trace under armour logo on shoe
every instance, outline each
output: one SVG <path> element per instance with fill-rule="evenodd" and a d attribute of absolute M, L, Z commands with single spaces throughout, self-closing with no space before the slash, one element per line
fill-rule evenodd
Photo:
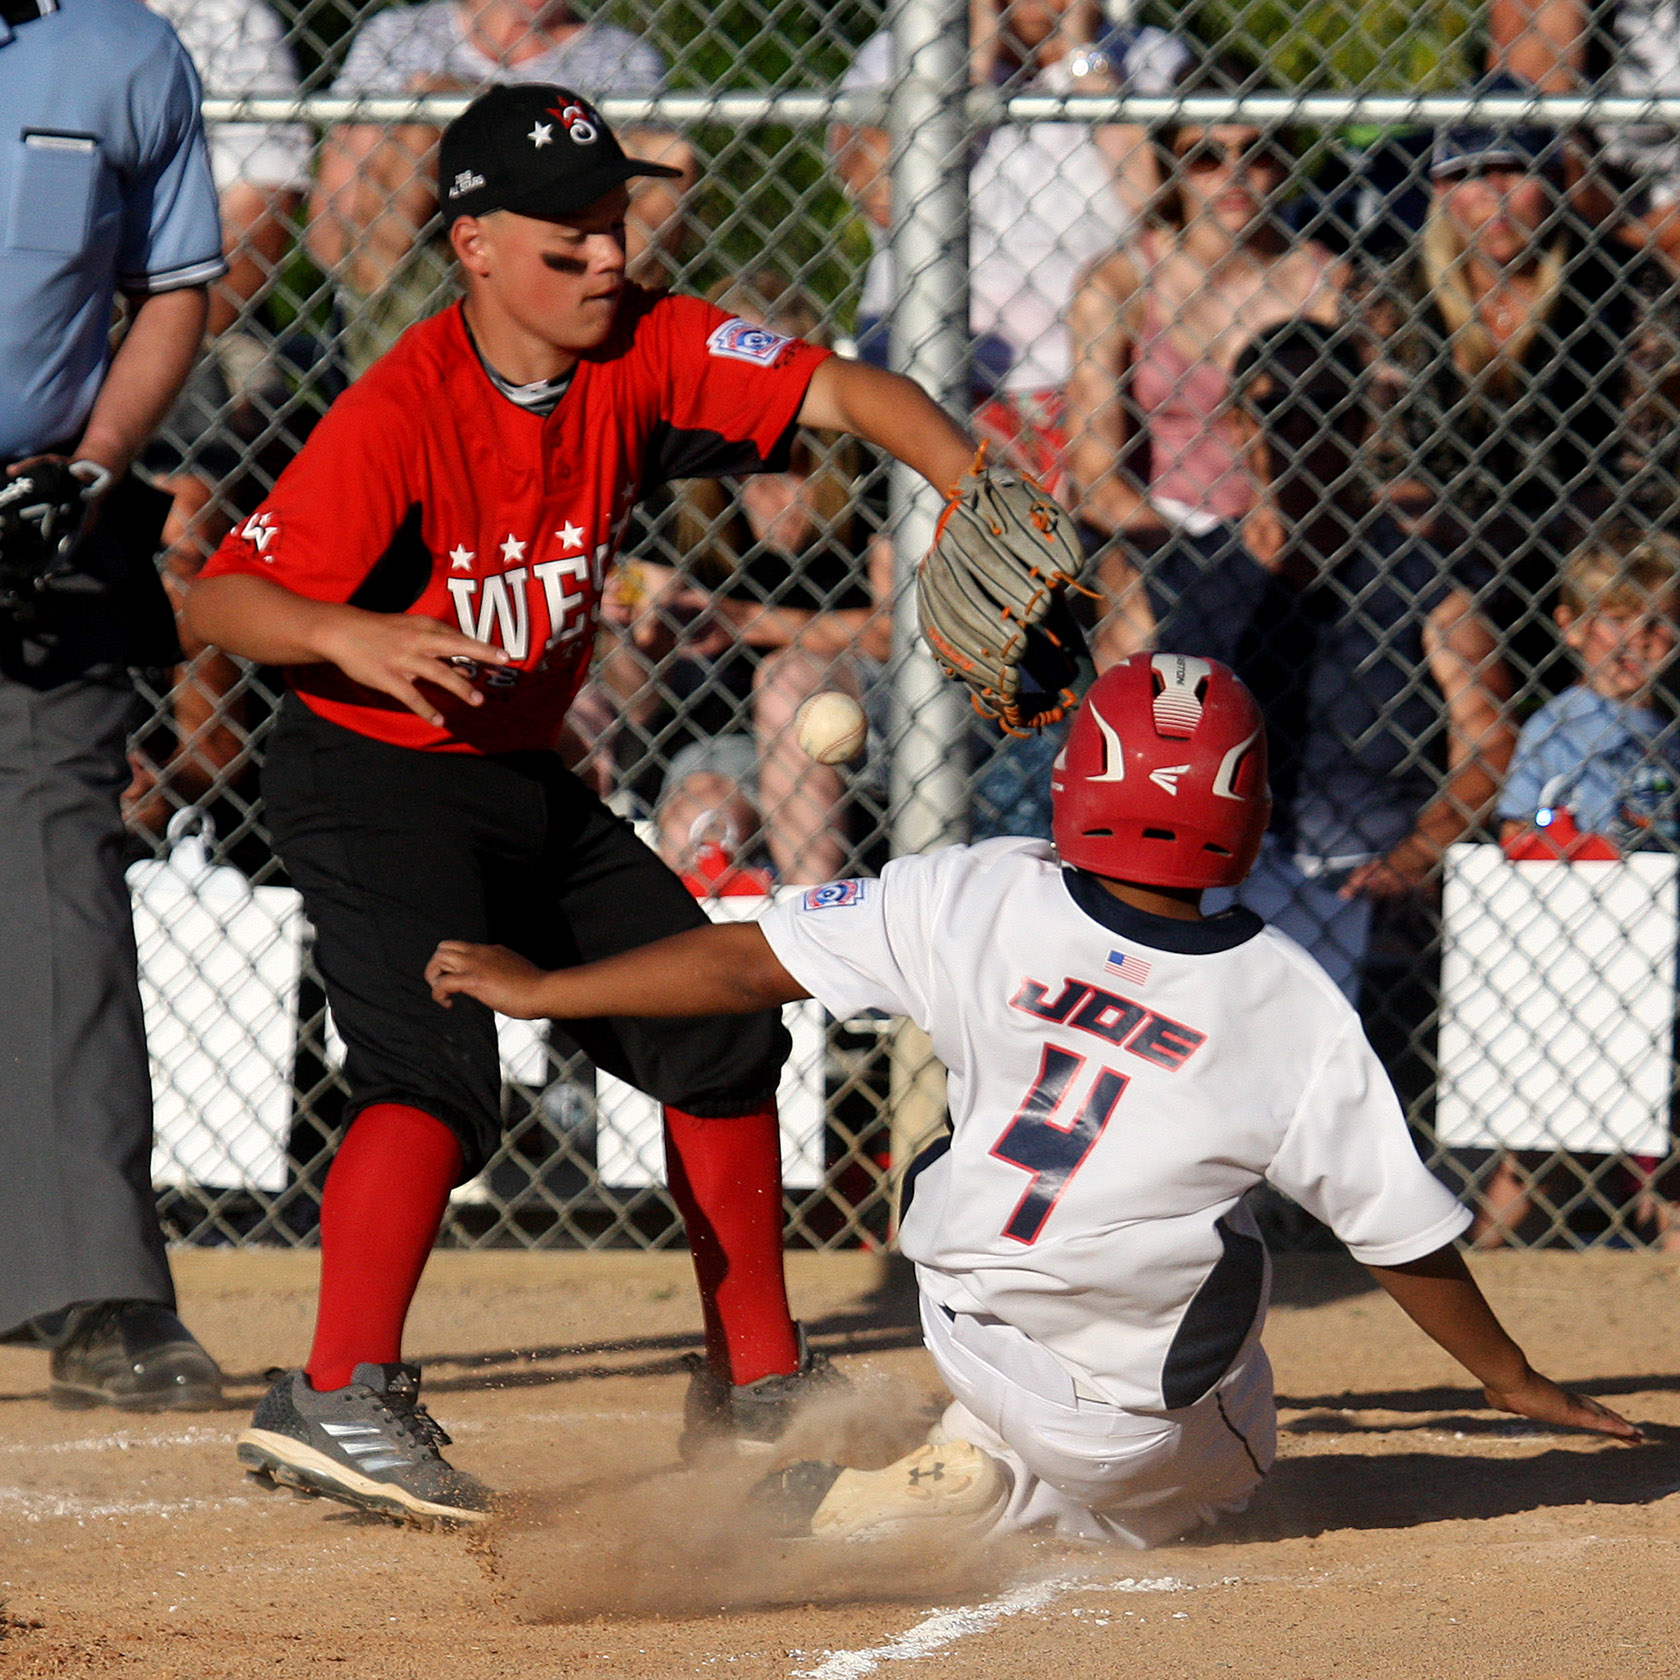
<path fill-rule="evenodd" d="M 923 1480 L 936 1481 L 943 1479 L 943 1464 L 936 1460 L 931 1469 L 916 1468 L 911 1471 L 908 1478 L 912 1485 L 919 1486 Z"/>

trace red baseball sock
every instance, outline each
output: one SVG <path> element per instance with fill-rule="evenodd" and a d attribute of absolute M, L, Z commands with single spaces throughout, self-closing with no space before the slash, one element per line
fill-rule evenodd
<path fill-rule="evenodd" d="M 798 1368 L 798 1342 L 786 1295 L 782 1248 L 782 1198 L 778 1121 L 774 1104 L 752 1113 L 705 1119 L 668 1106 L 664 1110 L 668 1182 L 685 1222 L 703 1307 L 709 1365 L 717 1375 L 738 1385 L 775 1373 L 790 1373 Z"/>
<path fill-rule="evenodd" d="M 329 1171 L 321 1203 L 321 1282 L 314 1342 L 305 1371 L 316 1390 L 344 1387 L 358 1362 L 393 1363 L 400 1359 L 403 1324 L 461 1166 L 460 1144 L 448 1126 L 417 1108 L 382 1102 L 365 1108 L 353 1121 Z"/>

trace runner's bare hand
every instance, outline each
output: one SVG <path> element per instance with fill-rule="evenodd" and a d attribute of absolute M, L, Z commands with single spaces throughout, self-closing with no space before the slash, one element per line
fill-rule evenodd
<path fill-rule="evenodd" d="M 1510 1389 L 1500 1390 L 1488 1385 L 1484 1391 L 1490 1405 L 1498 1409 L 1527 1417 L 1539 1422 L 1607 1434 L 1630 1444 L 1641 1443 L 1644 1438 L 1639 1428 L 1596 1400 L 1569 1392 L 1539 1373 L 1530 1371 L 1520 1383 Z"/>
<path fill-rule="evenodd" d="M 468 637 L 433 619 L 403 614 L 383 614 L 353 610 L 335 625 L 324 651 L 327 657 L 354 681 L 395 698 L 429 724 L 440 726 L 445 722 L 435 703 L 424 694 L 419 684 L 441 689 L 472 707 L 483 704 L 483 694 L 472 685 L 471 672 L 456 662 L 497 666 L 509 663 L 506 651 Z"/>
<path fill-rule="evenodd" d="M 424 973 L 436 1002 L 449 1008 L 456 993 L 475 998 L 502 1014 L 518 1018 L 535 1018 L 544 1013 L 532 997 L 544 973 L 522 956 L 502 946 L 447 940 L 439 944 Z"/>

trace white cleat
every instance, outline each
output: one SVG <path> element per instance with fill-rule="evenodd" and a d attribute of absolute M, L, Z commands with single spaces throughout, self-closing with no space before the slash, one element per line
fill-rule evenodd
<path fill-rule="evenodd" d="M 813 1538 L 872 1542 L 920 1533 L 981 1536 L 990 1530 L 1006 1506 L 1011 1488 L 1010 1476 L 997 1460 L 965 1441 L 953 1440 L 924 1446 L 878 1471 L 841 1470 L 809 1521 Z"/>

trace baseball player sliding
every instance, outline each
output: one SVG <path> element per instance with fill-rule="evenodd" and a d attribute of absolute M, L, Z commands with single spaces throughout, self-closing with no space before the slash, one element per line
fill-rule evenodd
<path fill-rule="evenodd" d="M 879 879 L 833 882 L 773 908 L 759 923 L 705 928 L 605 961 L 545 974 L 511 951 L 447 941 L 427 969 L 439 1003 L 471 997 L 515 1016 L 684 1016 L 758 1010 L 813 995 L 839 1016 L 879 1008 L 921 1023 L 948 1068 L 952 1131 L 907 1172 L 900 1242 L 917 1267 L 925 1342 L 954 1401 L 924 1447 L 878 1473 L 799 1463 L 764 1489 L 789 1531 L 852 1538 L 963 1526 L 984 1533 L 1043 1526 L 1065 1535 L 1155 1546 L 1243 1504 L 1273 1462 L 1276 1423 L 1270 1369 L 1259 1339 L 1270 1285 L 1266 1251 L 1240 1198 L 1265 1178 L 1326 1222 L 1418 1325 L 1474 1373 L 1495 1408 L 1637 1442 L 1634 1425 L 1537 1374 L 1494 1316 L 1453 1245 L 1470 1216 L 1424 1168 L 1354 1010 L 1305 951 L 1244 908 L 1203 917 L 1202 889 L 1237 884 L 1252 866 L 1270 809 L 1263 724 L 1251 695 L 1223 665 L 1160 652 L 1132 657 L 1098 679 L 1077 714 L 1052 782 L 1054 846 L 1010 838 L 893 860 Z"/>
<path fill-rule="evenodd" d="M 195 632 L 239 656 L 287 668 L 289 689 L 269 748 L 263 787 L 275 841 L 318 934 L 317 958 L 347 1051 L 350 1125 L 324 1187 L 319 1315 L 308 1363 L 275 1383 L 237 1449 L 257 1474 L 401 1518 L 475 1520 L 487 1509 L 486 1489 L 440 1455 L 447 1438 L 419 1401 L 419 1372 L 400 1357 L 403 1322 L 453 1185 L 479 1171 L 500 1139 L 500 1082 L 494 1021 L 487 1008 L 435 1009 L 422 972 L 441 938 L 498 939 L 544 966 L 586 963 L 705 923 L 678 879 L 560 763 L 554 744 L 590 659 L 603 580 L 637 495 L 668 478 L 778 471 L 797 425 L 856 433 L 945 487 L 961 478 L 974 450 L 968 436 L 912 382 L 787 339 L 684 296 L 657 297 L 625 281 L 626 181 L 675 171 L 626 157 L 598 111 L 563 87 L 493 87 L 442 136 L 440 193 L 466 299 L 413 329 L 334 405 L 268 498 L 207 564 L 188 607 Z M 671 1189 L 686 1221 L 704 1308 L 708 1357 L 688 1392 L 690 1431 L 773 1439 L 797 1397 L 833 1375 L 805 1347 L 784 1295 L 776 1086 L 788 1044 L 775 1008 L 668 1024 L 621 1015 L 574 1020 L 570 1035 L 594 1062 L 663 1102 Z"/>

